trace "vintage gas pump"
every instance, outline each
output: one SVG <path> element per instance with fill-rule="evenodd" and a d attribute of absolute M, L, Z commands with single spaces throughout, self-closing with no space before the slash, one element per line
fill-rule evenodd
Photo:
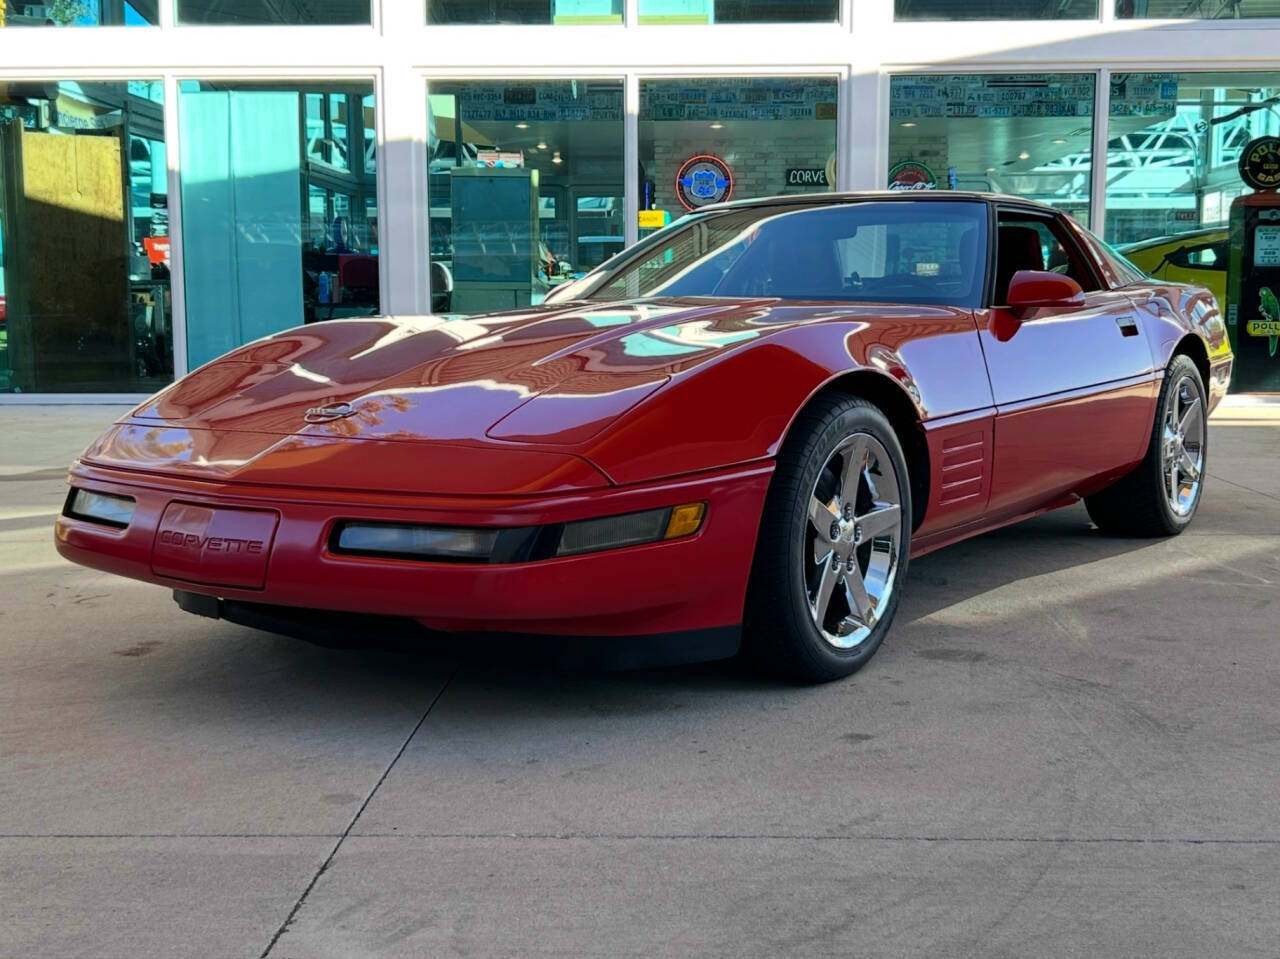
<path fill-rule="evenodd" d="M 1235 199 L 1230 210 L 1230 250 L 1226 310 L 1228 333 L 1235 356 L 1232 391 L 1280 391 L 1280 218 L 1280 137 L 1262 137 L 1248 143 L 1238 165 L 1243 181 L 1258 192 Z"/>

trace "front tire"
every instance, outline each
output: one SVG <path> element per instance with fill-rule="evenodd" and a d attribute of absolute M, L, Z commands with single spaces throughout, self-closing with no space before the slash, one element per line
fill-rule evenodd
<path fill-rule="evenodd" d="M 898 438 L 884 414 L 872 404 L 856 397 L 821 397 L 802 412 L 781 449 L 762 518 L 744 617 L 744 646 L 746 653 L 771 674 L 802 682 L 824 682 L 848 676 L 866 664 L 880 646 L 896 611 L 909 555 L 912 513 L 908 469 Z"/>
<path fill-rule="evenodd" d="M 1120 536 L 1155 537 L 1175 535 L 1190 525 L 1201 497 L 1207 460 L 1207 404 L 1204 387 L 1198 369 L 1189 357 L 1179 354 L 1170 362 L 1163 381 L 1146 457 L 1136 469 L 1106 489 L 1084 499 L 1090 517 L 1102 532 Z"/>

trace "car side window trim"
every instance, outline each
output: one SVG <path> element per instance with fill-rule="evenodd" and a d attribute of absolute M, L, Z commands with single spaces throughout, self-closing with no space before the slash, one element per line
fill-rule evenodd
<path fill-rule="evenodd" d="M 987 251 L 986 274 L 981 302 L 984 309 L 994 308 L 995 286 L 997 267 L 998 245 L 998 208 L 995 203 L 987 202 L 987 209 L 988 223 L 987 236 L 988 244 Z"/>
<path fill-rule="evenodd" d="M 1113 288 L 1104 276 L 1092 253 L 1084 248 L 1062 214 L 1046 211 L 1042 209 L 1009 204 L 997 204 L 995 211 L 996 226 L 993 232 L 997 234 L 1001 214 L 1013 215 L 1044 224 L 1049 233 L 1070 253 L 1075 252 L 1077 262 L 1092 280 L 1093 288 L 1084 290 L 1086 294 L 1109 290 Z M 993 280 L 999 262 L 993 260 L 992 273 Z M 998 258 L 998 235 L 996 254 Z"/>

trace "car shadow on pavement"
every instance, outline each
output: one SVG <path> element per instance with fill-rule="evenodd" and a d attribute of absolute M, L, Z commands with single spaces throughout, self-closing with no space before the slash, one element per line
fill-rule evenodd
<path fill-rule="evenodd" d="M 552 636 L 454 636 L 439 633 L 393 636 L 383 634 L 353 637 L 339 648 L 320 650 L 314 666 L 341 664 L 343 676 L 355 671 L 372 677 L 383 673 L 401 683 L 420 675 L 425 684 L 445 670 L 454 671 L 467 680 L 526 688 L 571 689 L 576 685 L 595 688 L 603 684 L 621 690 L 687 685 L 707 690 L 756 692 L 780 686 L 738 659 L 640 669 L 609 669 L 566 651 L 564 638 Z M 1093 528 L 1081 506 L 1062 510 L 960 543 L 912 562 L 902 605 L 890 639 L 939 610 L 978 599 L 982 595 L 1036 577 L 1050 576 L 1068 569 L 1142 550 L 1159 541 L 1112 538 Z M 302 653 L 308 644 L 258 633 L 266 643 L 296 643 L 296 655 L 310 659 L 317 653 Z M 287 645 L 278 648 L 279 655 L 290 656 Z M 311 678 L 321 682 L 334 680 L 316 675 Z"/>
<path fill-rule="evenodd" d="M 912 561 L 898 617 L 899 624 L 925 618 L 938 610 L 1035 577 L 1047 576 L 1119 556 L 1138 552 L 1165 541 L 1158 539 L 1136 539 L 1107 535 L 1093 526 L 1083 506 L 1076 504 L 957 543 Z"/>
<path fill-rule="evenodd" d="M 608 699 L 630 702 L 642 693 L 689 691 L 712 696 L 740 693 L 750 698 L 791 688 L 757 672 L 739 659 L 642 669 L 609 670 L 565 654 L 563 639 L 554 636 L 484 637 L 435 634 L 396 637 L 378 633 L 351 637 L 341 648 L 328 648 L 228 623 L 206 622 L 215 635 L 232 643 L 234 653 L 211 641 L 187 647 L 182 673 L 189 676 L 238 670 L 247 654 L 302 696 L 334 697 L 358 709 L 364 700 L 353 691 L 386 686 L 410 695 L 436 687 L 445 676 L 454 676 L 466 683 L 501 688 L 523 701 L 545 694 L 593 703 L 605 691 Z M 1081 573 L 1079 568 L 1161 546 L 1170 541 L 1108 537 L 1092 527 L 1082 507 L 1071 507 L 966 541 L 912 561 L 901 606 L 885 647 L 869 669 L 891 657 L 953 643 L 960 652 L 988 640 L 984 629 L 957 631 L 934 615 L 960 607 L 981 621 L 1013 593 L 1023 606 L 1041 613 L 1063 602 L 1034 579 L 1057 582 L 1060 574 L 1097 579 L 1091 602 L 1102 603 L 1113 586 L 1102 571 Z M 1126 587 L 1125 601 L 1141 607 L 1148 587 L 1158 602 L 1161 563 L 1168 562 L 1168 554 L 1158 552 L 1127 564 L 1151 584 Z M 214 681 L 208 693 L 233 695 L 234 685 Z M 1008 624 L 1024 621 L 1033 628 L 1029 615 Z M 1004 600 L 983 598 L 998 592 Z"/>

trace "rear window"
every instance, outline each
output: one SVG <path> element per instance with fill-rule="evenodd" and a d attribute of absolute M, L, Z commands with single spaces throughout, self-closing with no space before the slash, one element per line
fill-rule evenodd
<path fill-rule="evenodd" d="M 654 236 L 634 255 L 593 281 L 585 296 L 603 300 L 653 296 L 686 297 L 776 297 L 781 299 L 930 304 L 976 307 L 982 296 L 987 244 L 987 208 L 977 201 L 862 201 L 833 206 L 765 206 L 741 208 L 690 217 Z"/>

